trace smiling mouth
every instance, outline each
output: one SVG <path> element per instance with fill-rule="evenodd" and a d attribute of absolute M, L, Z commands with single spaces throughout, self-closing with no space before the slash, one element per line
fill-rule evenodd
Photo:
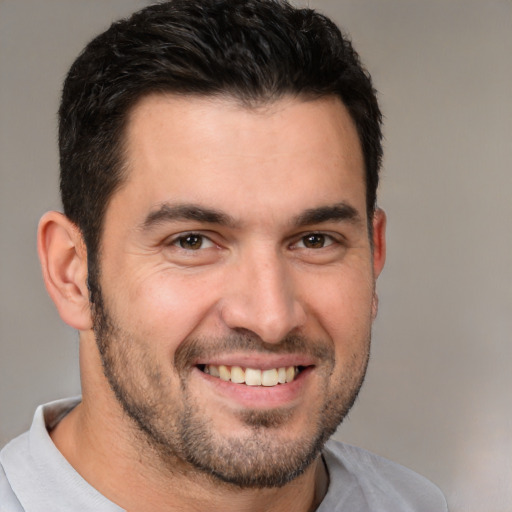
<path fill-rule="evenodd" d="M 251 386 L 260 386 L 271 387 L 288 383 L 293 382 L 298 375 L 307 367 L 303 366 L 292 366 L 275 368 L 263 370 L 262 369 L 246 368 L 238 366 L 214 365 L 198 365 L 199 370 L 213 377 L 218 378 L 224 381 Z"/>

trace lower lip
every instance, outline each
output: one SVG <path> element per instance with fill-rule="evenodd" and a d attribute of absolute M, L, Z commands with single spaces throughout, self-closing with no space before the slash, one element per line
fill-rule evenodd
<path fill-rule="evenodd" d="M 194 368 L 194 373 L 205 382 L 208 386 L 212 386 L 215 393 L 237 403 L 245 408 L 267 409 L 293 405 L 299 400 L 303 393 L 307 381 L 311 378 L 313 371 L 313 367 L 307 367 L 297 375 L 292 382 L 284 384 L 278 384 L 274 386 L 250 386 L 243 384 L 238 384 L 223 380 L 217 377 L 213 377 L 203 372 L 197 368 Z"/>

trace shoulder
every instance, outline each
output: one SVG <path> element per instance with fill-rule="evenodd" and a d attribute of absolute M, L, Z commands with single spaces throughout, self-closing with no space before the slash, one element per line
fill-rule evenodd
<path fill-rule="evenodd" d="M 37 408 L 30 430 L 7 444 L 0 453 L 0 512 L 50 512 L 78 510 L 82 512 L 122 512 L 122 509 L 102 495 L 79 475 L 55 446 L 48 432 L 79 403 L 80 397 L 56 401 Z"/>
<path fill-rule="evenodd" d="M 330 486 L 327 498 L 331 495 L 333 502 L 344 501 L 346 506 L 350 505 L 352 510 L 359 510 L 385 512 L 447 512 L 446 500 L 438 487 L 424 477 L 401 465 L 362 449 L 334 441 L 328 441 L 323 453 L 330 476 Z M 364 508 L 358 508 L 357 503 L 365 503 Z"/>
<path fill-rule="evenodd" d="M 65 472 L 56 470 L 65 464 L 62 456 L 52 442 L 47 429 L 52 427 L 61 418 L 78 403 L 78 397 L 54 402 L 37 408 L 30 430 L 9 442 L 0 452 L 0 512 L 17 512 L 27 510 L 51 510 L 43 504 L 48 497 L 48 482 L 59 477 L 62 484 L 62 476 Z M 54 506 L 53 510 L 62 510 Z"/>
<path fill-rule="evenodd" d="M 23 512 L 24 510 L 14 492 L 8 479 L 2 462 L 3 454 L 5 454 L 9 445 L 0 452 L 0 512 Z M 15 442 L 24 444 L 22 439 L 11 441 L 11 445 Z"/>

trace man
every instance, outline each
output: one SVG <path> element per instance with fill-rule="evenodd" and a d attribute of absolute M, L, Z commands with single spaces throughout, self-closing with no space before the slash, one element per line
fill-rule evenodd
<path fill-rule="evenodd" d="M 385 214 L 375 206 L 381 153 L 381 116 L 371 82 L 350 44 L 330 21 L 312 10 L 297 10 L 279 0 L 177 0 L 149 7 L 112 27 L 92 41 L 74 63 L 65 82 L 60 112 L 61 194 L 65 213 L 49 212 L 40 221 L 38 245 L 46 287 L 64 321 L 80 332 L 81 399 L 60 401 L 38 408 L 31 430 L 6 446 L 0 456 L 0 511 L 214 511 L 446 511 L 445 500 L 435 486 L 411 471 L 359 449 L 327 441 L 352 406 L 363 381 L 369 355 L 371 324 L 378 310 L 375 283 L 385 260 Z"/>

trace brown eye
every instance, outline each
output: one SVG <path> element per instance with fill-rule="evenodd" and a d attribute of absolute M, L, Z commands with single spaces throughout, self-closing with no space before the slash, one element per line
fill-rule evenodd
<path fill-rule="evenodd" d="M 326 239 L 325 235 L 312 233 L 302 238 L 302 241 L 305 247 L 311 249 L 316 249 L 323 248 L 326 244 Z"/>
<path fill-rule="evenodd" d="M 193 234 L 189 234 L 178 239 L 179 246 L 184 249 L 191 250 L 197 250 L 201 248 L 203 244 L 203 238 L 201 235 Z"/>
<path fill-rule="evenodd" d="M 185 250 L 185 251 L 196 252 L 216 247 L 214 243 L 209 237 L 198 233 L 190 232 L 188 233 L 184 233 L 177 235 L 169 241 L 169 245 L 178 248 Z"/>

